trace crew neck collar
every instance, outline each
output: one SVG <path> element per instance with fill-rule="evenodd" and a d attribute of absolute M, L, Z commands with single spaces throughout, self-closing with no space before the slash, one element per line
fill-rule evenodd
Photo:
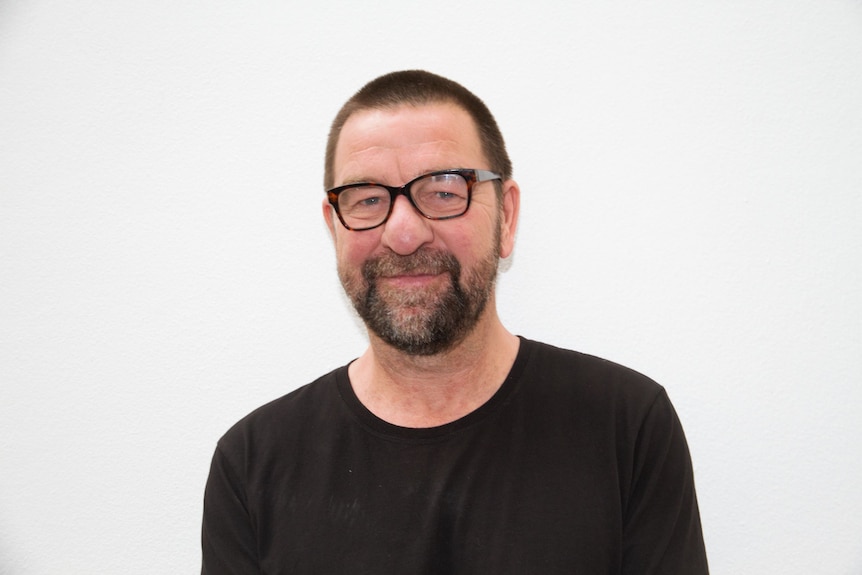
<path fill-rule="evenodd" d="M 353 390 L 348 374 L 349 363 L 335 371 L 336 383 L 340 396 L 358 423 L 372 433 L 395 441 L 418 442 L 429 442 L 443 439 L 475 425 L 499 412 L 521 385 L 521 375 L 535 348 L 534 342 L 518 335 L 520 342 L 519 349 L 511 369 L 498 390 L 483 404 L 476 409 L 462 417 L 453 421 L 439 426 L 423 428 L 413 428 L 394 425 L 376 416 L 361 403 Z"/>

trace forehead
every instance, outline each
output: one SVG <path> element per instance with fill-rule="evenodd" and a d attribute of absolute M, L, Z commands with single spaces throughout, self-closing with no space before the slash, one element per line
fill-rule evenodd
<path fill-rule="evenodd" d="M 351 115 L 342 128 L 334 155 L 333 172 L 335 185 L 357 181 L 386 178 L 394 181 L 388 183 L 397 184 L 429 171 L 448 168 L 487 168 L 477 128 L 471 116 L 459 106 L 449 103 L 433 103 L 421 106 L 403 105 L 392 108 L 360 110 Z"/>

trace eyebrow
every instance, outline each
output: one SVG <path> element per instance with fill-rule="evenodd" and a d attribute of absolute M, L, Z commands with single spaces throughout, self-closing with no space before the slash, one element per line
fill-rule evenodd
<path fill-rule="evenodd" d="M 342 183 L 334 187 L 340 187 L 340 186 L 357 184 L 368 183 L 380 183 L 370 179 L 358 178 L 351 178 L 343 181 Z"/>
<path fill-rule="evenodd" d="M 413 176 L 404 182 L 398 185 L 386 184 L 378 180 L 367 178 L 358 178 L 358 177 L 346 179 L 340 184 L 333 187 L 339 187 L 347 185 L 362 184 L 366 184 L 389 185 L 395 187 L 399 187 L 418 178 L 432 173 L 449 170 L 466 169 L 459 167 L 450 167 L 439 167 L 424 171 Z"/>

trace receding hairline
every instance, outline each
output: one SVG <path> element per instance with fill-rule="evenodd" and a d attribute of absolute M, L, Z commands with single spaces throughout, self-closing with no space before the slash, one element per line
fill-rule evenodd
<path fill-rule="evenodd" d="M 380 102 L 366 103 L 354 100 L 349 101 L 340 111 L 333 122 L 327 149 L 325 174 L 326 178 L 324 185 L 326 189 L 333 187 L 334 181 L 335 156 L 343 131 L 349 120 L 359 114 L 376 111 L 393 113 L 402 108 L 420 109 L 424 107 L 439 105 L 451 105 L 465 114 L 469 120 L 475 134 L 480 140 L 480 149 L 486 161 L 490 161 L 484 146 L 481 141 L 481 131 L 477 121 L 469 109 L 454 97 L 442 94 L 417 94 L 411 98 Z"/>
<path fill-rule="evenodd" d="M 483 100 L 460 83 L 445 77 L 423 70 L 392 71 L 367 83 L 349 98 L 339 110 L 332 122 L 327 139 L 324 172 L 324 188 L 330 189 L 334 181 L 334 158 L 344 124 L 355 114 L 364 110 L 390 110 L 406 106 L 420 107 L 437 104 L 452 104 L 469 116 L 479 138 L 482 152 L 491 169 L 500 174 L 504 180 L 512 177 L 512 166 L 501 131 L 493 114 Z"/>
<path fill-rule="evenodd" d="M 331 159 L 327 170 L 330 181 L 326 183 L 328 189 L 335 185 L 335 167 L 338 151 L 345 129 L 357 117 L 367 114 L 373 114 L 377 112 L 394 115 L 403 110 L 420 112 L 427 108 L 431 108 L 439 106 L 450 109 L 464 116 L 469 124 L 463 126 L 463 136 L 471 131 L 484 163 L 490 164 L 490 160 L 482 143 L 480 128 L 471 114 L 454 99 L 438 98 L 419 103 L 409 102 L 401 102 L 378 105 L 365 106 L 352 110 L 350 114 L 346 116 L 340 126 L 337 137 L 333 142 Z M 446 168 L 466 166 L 445 166 Z"/>

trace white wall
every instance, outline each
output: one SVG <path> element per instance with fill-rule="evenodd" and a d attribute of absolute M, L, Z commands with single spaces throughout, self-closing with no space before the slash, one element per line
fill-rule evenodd
<path fill-rule="evenodd" d="M 186 573 L 198 571 L 201 494 L 215 440 L 240 416 L 360 354 L 366 340 L 340 292 L 320 209 L 324 137 L 336 108 L 368 79 L 394 69 L 421 67 L 450 76 L 477 92 L 499 117 L 524 194 L 517 255 L 500 282 L 501 316 L 516 333 L 615 359 L 650 375 L 667 386 L 688 431 L 713 574 L 862 574 L 862 101 L 862 3 L 849 0 L 597 2 L 401 2 L 176 2 L 0 0 L 0 574 Z"/>

